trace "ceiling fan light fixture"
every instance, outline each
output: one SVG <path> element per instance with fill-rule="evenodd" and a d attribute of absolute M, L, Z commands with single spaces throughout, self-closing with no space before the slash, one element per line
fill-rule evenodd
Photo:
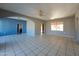
<path fill-rule="evenodd" d="M 40 17 L 45 16 L 43 14 L 45 13 L 41 10 L 39 10 L 39 16 L 42 16 Z"/>

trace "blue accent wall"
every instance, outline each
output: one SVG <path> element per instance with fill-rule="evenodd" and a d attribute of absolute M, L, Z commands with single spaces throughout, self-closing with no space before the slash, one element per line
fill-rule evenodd
<path fill-rule="evenodd" d="M 26 21 L 22 20 L 11 19 L 7 18 L 0 18 L 0 36 L 8 35 L 17 34 L 17 24 L 22 24 L 22 33 L 26 33 Z"/>

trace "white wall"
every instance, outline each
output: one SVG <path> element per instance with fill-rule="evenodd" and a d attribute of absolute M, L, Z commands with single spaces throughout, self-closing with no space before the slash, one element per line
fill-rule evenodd
<path fill-rule="evenodd" d="M 26 32 L 27 30 L 27 35 L 31 36 L 40 35 L 41 33 L 41 24 L 45 22 L 44 21 L 39 19 L 33 18 L 25 18 L 26 22 L 27 21 L 26 25 L 27 27 Z"/>
<path fill-rule="evenodd" d="M 28 19 L 27 22 L 26 26 L 27 24 L 27 35 L 31 36 L 35 36 L 35 23 L 32 21 Z"/>
<path fill-rule="evenodd" d="M 54 21 L 62 21 L 64 24 L 64 31 L 63 32 L 61 31 L 51 31 L 51 24 L 53 21 L 54 20 L 50 21 L 47 21 L 46 24 L 46 34 L 49 35 L 55 35 L 67 37 L 74 38 L 75 32 L 75 23 L 74 25 L 75 21 L 74 23 L 75 19 L 74 17 L 70 17 L 68 18 L 57 19 Z"/>
<path fill-rule="evenodd" d="M 35 31 L 36 33 L 34 34 L 39 35 L 41 34 L 41 23 L 34 23 L 36 24 L 35 27 Z"/>
<path fill-rule="evenodd" d="M 33 22 L 34 20 L 35 26 L 35 35 L 41 35 L 41 24 L 44 24 L 45 22 L 45 21 L 38 19 L 32 19 Z"/>
<path fill-rule="evenodd" d="M 76 40 L 79 44 L 79 7 L 77 11 L 75 14 L 75 33 L 76 31 L 75 38 L 76 39 L 75 42 Z"/>

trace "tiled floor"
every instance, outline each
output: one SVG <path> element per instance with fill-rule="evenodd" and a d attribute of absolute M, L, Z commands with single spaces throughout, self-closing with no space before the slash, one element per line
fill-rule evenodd
<path fill-rule="evenodd" d="M 66 56 L 64 55 L 68 56 L 79 55 L 79 45 L 73 41 L 73 39 L 68 38 L 64 37 L 52 36 L 44 36 L 46 35 L 40 36 L 32 37 L 25 35 L 27 34 L 24 34 L 20 35 L 13 35 L 0 37 L 0 56 Z"/>

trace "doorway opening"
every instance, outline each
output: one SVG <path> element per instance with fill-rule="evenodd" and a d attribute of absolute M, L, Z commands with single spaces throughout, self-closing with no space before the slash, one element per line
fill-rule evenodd
<path fill-rule="evenodd" d="M 45 34 L 44 33 L 44 24 L 41 24 L 41 35 Z"/>
<path fill-rule="evenodd" d="M 22 33 L 22 24 L 17 24 L 17 33 L 20 34 Z"/>

